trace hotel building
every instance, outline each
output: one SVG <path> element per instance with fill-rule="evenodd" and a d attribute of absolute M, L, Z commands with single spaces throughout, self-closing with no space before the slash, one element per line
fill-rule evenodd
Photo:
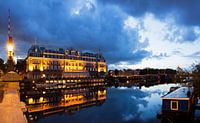
<path fill-rule="evenodd" d="M 47 49 L 45 47 L 41 47 L 37 45 L 32 45 L 30 49 L 28 51 L 28 55 L 26 59 L 27 69 L 27 78 L 33 79 L 37 79 L 45 77 L 46 78 L 70 78 L 97 77 L 103 77 L 107 71 L 107 67 L 106 62 L 104 58 L 101 54 L 97 53 L 96 54 L 92 53 L 85 52 L 85 53 L 72 49 L 67 49 L 65 50 L 60 48 L 55 50 Z"/>

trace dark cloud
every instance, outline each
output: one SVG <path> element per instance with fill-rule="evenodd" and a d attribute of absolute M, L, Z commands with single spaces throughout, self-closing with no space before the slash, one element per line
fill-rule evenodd
<path fill-rule="evenodd" d="M 131 63 L 140 62 L 143 58 L 151 56 L 151 52 L 144 50 L 148 45 L 148 41 L 144 44 L 139 41 L 140 39 L 137 28 L 128 32 L 123 27 L 124 20 L 130 15 L 136 17 L 142 17 L 147 13 L 153 13 L 156 18 L 162 19 L 172 14 L 178 25 L 182 25 L 191 26 L 200 25 L 200 14 L 198 10 L 199 1 L 195 0 L 191 1 L 184 0 L 175 0 L 171 1 L 165 0 L 156 0 L 152 1 L 148 0 L 98 0 L 95 2 L 91 2 L 88 0 L 84 1 L 64 0 L 21 0 L 20 2 L 15 0 L 0 0 L 0 48 L 4 48 L 3 44 L 5 43 L 7 28 L 8 9 L 11 8 L 12 33 L 16 44 L 17 50 L 16 55 L 24 56 L 31 44 L 33 44 L 36 39 L 37 44 L 46 45 L 44 46 L 57 48 L 60 47 L 65 48 L 72 47 L 83 51 L 88 50 L 94 52 L 98 52 L 99 48 L 109 63 L 118 63 L 124 61 Z M 190 41 L 194 41 L 197 37 L 193 30 L 189 30 L 182 34 L 177 34 L 182 35 L 183 39 Z M 4 52 L 1 49 L 0 53 L 3 54 Z M 5 58 L 5 54 L 1 56 Z"/>
<path fill-rule="evenodd" d="M 134 16 L 142 16 L 147 12 L 153 13 L 157 16 L 155 17 L 163 18 L 167 15 L 174 13 L 173 17 L 174 16 L 177 20 L 176 21 L 183 24 L 190 25 L 200 25 L 200 16 L 199 9 L 200 1 L 198 0 L 172 0 L 174 1 L 168 0 L 98 0 L 105 4 L 114 4 L 120 6 L 125 11 L 130 14 Z"/>
<path fill-rule="evenodd" d="M 161 59 L 166 58 L 170 56 L 166 53 L 161 53 L 157 55 L 153 55 L 149 57 L 152 58 Z"/>
<path fill-rule="evenodd" d="M 7 24 L 8 10 L 10 7 L 11 11 L 12 33 L 16 43 L 20 47 L 25 47 L 17 53 L 17 55 L 27 51 L 27 48 L 36 41 L 39 44 L 57 48 L 57 47 L 61 47 L 65 48 L 70 47 L 76 48 L 80 50 L 89 50 L 94 52 L 98 52 L 100 48 L 102 53 L 106 58 L 109 63 L 114 63 L 122 61 L 127 61 L 138 62 L 143 58 L 149 55 L 147 51 L 143 50 L 144 47 L 138 47 L 140 44 L 138 35 L 137 31 L 132 30 L 131 34 L 127 34 L 126 30 L 123 29 L 123 23 L 127 16 L 121 9 L 116 6 L 105 6 L 101 3 L 97 3 L 97 4 L 87 1 L 79 3 L 71 0 L 67 1 L 59 0 L 60 1 L 54 0 L 47 1 L 45 0 L 38 1 L 32 0 L 23 0 L 19 2 L 14 0 L 10 0 L 6 1 L 0 1 L 0 19 L 4 21 L 0 21 L 0 33 L 6 35 L 7 29 Z"/>

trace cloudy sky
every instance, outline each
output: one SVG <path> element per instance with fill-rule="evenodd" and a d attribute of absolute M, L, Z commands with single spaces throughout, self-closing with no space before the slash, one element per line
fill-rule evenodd
<path fill-rule="evenodd" d="M 6 60 L 6 50 L 5 46 L 7 37 L 8 10 L 10 7 L 11 13 L 11 33 L 13 36 L 15 44 L 15 52 L 16 58 L 25 58 L 28 48 L 36 42 L 37 44 L 51 48 L 73 48 L 84 51 L 98 52 L 100 50 L 106 59 L 110 69 L 119 68 L 144 68 L 148 67 L 159 68 L 177 68 L 177 66 L 186 68 L 194 63 L 198 63 L 200 59 L 200 5 L 200 0 L 19 0 L 0 0 L 0 57 Z"/>

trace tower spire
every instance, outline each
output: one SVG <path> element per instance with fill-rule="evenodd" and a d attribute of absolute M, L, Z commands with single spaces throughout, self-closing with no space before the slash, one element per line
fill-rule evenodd
<path fill-rule="evenodd" d="M 37 43 L 37 38 L 35 37 L 34 45 L 38 44 Z"/>
<path fill-rule="evenodd" d="M 8 17 L 8 33 L 7 48 L 8 54 L 7 58 L 8 56 L 7 63 L 7 71 L 10 72 L 8 71 L 13 71 L 14 69 L 14 45 L 13 40 L 11 34 L 11 24 L 10 19 L 11 21 L 10 16 L 10 8 L 8 11 L 9 16 Z"/>
<path fill-rule="evenodd" d="M 8 11 L 9 16 L 8 17 L 8 37 L 12 36 L 11 35 L 11 27 L 10 23 L 11 25 L 10 12 L 10 8 Z"/>

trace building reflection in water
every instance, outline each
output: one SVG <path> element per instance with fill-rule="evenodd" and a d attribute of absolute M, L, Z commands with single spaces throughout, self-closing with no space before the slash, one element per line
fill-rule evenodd
<path fill-rule="evenodd" d="M 39 118 L 44 116 L 49 115 L 56 113 L 65 112 L 70 114 L 80 110 L 80 109 L 96 105 L 102 105 L 106 99 L 106 90 L 105 86 L 104 79 L 93 79 L 89 78 L 91 79 L 85 79 L 79 80 L 75 79 L 67 80 L 41 80 L 37 81 L 27 80 L 23 80 L 20 84 L 20 96 L 21 100 L 25 102 L 27 105 L 27 114 L 28 120 L 35 120 Z"/>

